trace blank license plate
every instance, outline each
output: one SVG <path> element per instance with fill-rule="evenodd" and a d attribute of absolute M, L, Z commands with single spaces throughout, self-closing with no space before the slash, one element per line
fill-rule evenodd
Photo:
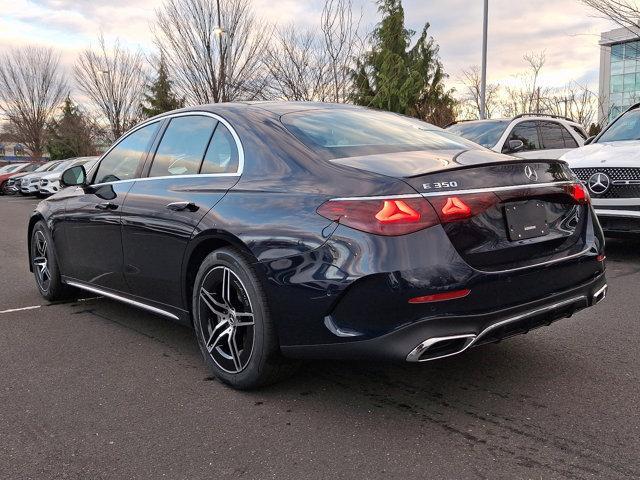
<path fill-rule="evenodd" d="M 549 233 L 549 229 L 546 214 L 546 208 L 542 202 L 534 200 L 525 202 L 512 204 L 505 207 L 505 215 L 508 233 L 510 241 L 516 241 L 545 236 Z"/>

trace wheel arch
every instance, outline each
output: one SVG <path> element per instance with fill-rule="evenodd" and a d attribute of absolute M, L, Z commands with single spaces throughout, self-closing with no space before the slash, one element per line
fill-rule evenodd
<path fill-rule="evenodd" d="M 244 242 L 233 234 L 225 231 L 214 230 L 200 233 L 190 241 L 183 260 L 182 276 L 183 280 L 183 300 L 187 310 L 191 315 L 192 311 L 192 296 L 195 279 L 199 268 L 204 258 L 212 252 L 221 248 L 230 247 L 235 248 L 245 254 L 251 263 L 258 263 L 258 260 Z"/>

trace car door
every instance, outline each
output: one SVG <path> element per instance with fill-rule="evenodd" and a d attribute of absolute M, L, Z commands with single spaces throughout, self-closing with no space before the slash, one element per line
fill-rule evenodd
<path fill-rule="evenodd" d="M 126 292 L 127 288 L 123 272 L 122 238 L 121 231 L 121 208 L 127 193 L 133 185 L 133 180 L 141 174 L 144 160 L 149 147 L 158 131 L 161 122 L 154 122 L 133 131 L 116 144 L 99 162 L 92 170 L 92 177 L 87 187 L 78 187 L 69 192 L 62 227 L 65 239 L 62 255 L 62 271 L 65 276 L 95 286 Z"/>
<path fill-rule="evenodd" d="M 539 127 L 542 146 L 544 155 L 536 158 L 548 158 L 557 159 L 569 151 L 579 146 L 577 142 L 573 136 L 561 123 L 552 121 L 541 121 Z"/>
<path fill-rule="evenodd" d="M 186 309 L 185 300 L 182 295 L 181 273 L 184 253 L 196 227 L 205 214 L 216 204 L 237 181 L 240 176 L 242 147 L 229 125 L 221 119 L 208 114 L 189 114 L 172 117 L 169 121 L 155 150 L 146 167 L 147 177 L 136 181 L 127 196 L 122 212 L 125 277 L 132 294 L 156 302 Z"/>
<path fill-rule="evenodd" d="M 537 155 L 542 148 L 542 146 L 539 135 L 538 125 L 538 121 L 533 120 L 529 120 L 518 123 L 514 126 L 508 136 L 504 144 L 505 146 L 503 150 L 504 153 L 509 153 L 508 150 L 509 141 L 514 140 L 519 140 L 523 142 L 524 148 L 515 154 L 516 156 L 526 158 L 538 158 Z"/>

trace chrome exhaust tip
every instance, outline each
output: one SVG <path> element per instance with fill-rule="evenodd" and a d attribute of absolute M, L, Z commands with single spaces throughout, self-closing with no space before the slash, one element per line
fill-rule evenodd
<path fill-rule="evenodd" d="M 593 301 L 593 305 L 597 305 L 598 304 L 606 298 L 607 293 L 608 289 L 608 285 L 606 284 L 600 289 L 594 293 L 592 301 Z"/>
<path fill-rule="evenodd" d="M 431 338 L 424 341 L 412 350 L 407 356 L 406 360 L 409 362 L 423 362 L 445 358 L 459 354 L 469 348 L 476 338 L 476 334 L 466 334 L 453 336 Z"/>

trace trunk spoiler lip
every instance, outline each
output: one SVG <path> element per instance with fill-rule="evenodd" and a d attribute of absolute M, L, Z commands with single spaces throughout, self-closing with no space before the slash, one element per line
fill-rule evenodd
<path fill-rule="evenodd" d="M 352 197 L 331 198 L 330 201 L 345 201 L 382 200 L 405 199 L 431 197 L 454 195 L 461 195 L 505 191 L 531 189 L 544 188 L 576 184 L 576 181 L 565 181 L 551 182 L 545 183 L 531 184 L 513 185 L 498 187 L 489 187 L 472 189 L 448 190 L 433 192 L 393 195 Z"/>
<path fill-rule="evenodd" d="M 491 162 L 487 162 L 465 165 L 457 162 L 457 157 L 471 150 L 467 150 L 457 153 L 450 165 L 441 169 L 404 177 L 404 179 L 413 179 L 425 176 L 437 174 L 443 172 L 448 172 L 459 171 L 469 169 L 507 165 L 520 164 L 540 164 L 542 163 L 563 165 L 568 167 L 568 162 L 558 159 L 523 159 L 514 157 L 512 160 L 499 160 Z"/>

